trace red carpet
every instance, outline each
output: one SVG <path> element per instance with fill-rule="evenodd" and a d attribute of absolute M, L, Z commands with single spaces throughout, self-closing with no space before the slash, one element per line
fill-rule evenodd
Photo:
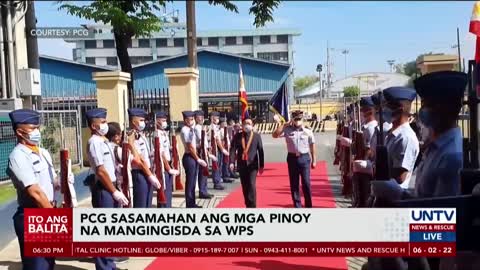
<path fill-rule="evenodd" d="M 190 257 L 186 258 L 176 257 L 162 257 L 154 260 L 146 269 L 151 270 L 163 269 L 190 270 L 246 270 L 250 269 L 271 270 L 342 270 L 347 269 L 345 258 L 337 257 L 330 258 L 320 257 Z M 286 163 L 268 163 L 262 176 L 257 177 L 257 207 L 262 208 L 289 208 L 293 206 L 291 198 L 288 176 L 288 171 Z M 327 167 L 325 162 L 319 162 L 316 169 L 311 172 L 313 207 L 332 208 L 336 206 L 328 179 Z M 218 206 L 220 208 L 244 208 L 244 202 L 241 187 L 228 195 Z"/>

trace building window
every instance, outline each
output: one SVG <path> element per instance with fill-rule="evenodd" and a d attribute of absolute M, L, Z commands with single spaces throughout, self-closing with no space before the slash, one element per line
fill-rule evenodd
<path fill-rule="evenodd" d="M 185 41 L 183 38 L 174 38 L 174 47 L 184 47 Z"/>
<path fill-rule="evenodd" d="M 271 36 L 260 36 L 260 44 L 267 44 L 271 43 Z"/>
<path fill-rule="evenodd" d="M 95 59 L 95 57 L 86 57 L 85 59 L 87 64 L 96 64 Z"/>
<path fill-rule="evenodd" d="M 271 61 L 288 61 L 288 52 L 265 52 L 263 53 L 258 53 L 257 56 L 258 58 Z"/>
<path fill-rule="evenodd" d="M 243 56 L 248 57 L 253 57 L 253 54 L 251 53 L 242 53 L 239 55 Z"/>
<path fill-rule="evenodd" d="M 208 39 L 208 46 L 218 46 L 219 42 L 219 41 L 218 37 L 211 37 L 209 38 Z"/>
<path fill-rule="evenodd" d="M 131 59 L 130 60 L 132 65 L 135 65 L 151 61 L 153 60 L 152 56 L 133 56 L 129 58 Z"/>
<path fill-rule="evenodd" d="M 202 38 L 197 38 L 196 45 L 199 46 L 203 46 L 202 43 Z"/>
<path fill-rule="evenodd" d="M 228 45 L 236 45 L 237 41 L 236 43 L 236 37 L 226 37 L 225 40 L 225 44 Z"/>
<path fill-rule="evenodd" d="M 156 39 L 156 47 L 166 47 L 168 46 L 167 39 Z"/>
<path fill-rule="evenodd" d="M 141 48 L 148 48 L 150 47 L 150 43 L 149 39 L 139 39 L 138 42 L 138 47 Z"/>
<path fill-rule="evenodd" d="M 112 66 L 116 66 L 118 65 L 117 58 L 118 57 L 107 57 L 106 59 L 107 65 Z"/>
<path fill-rule="evenodd" d="M 253 37 L 251 36 L 246 36 L 242 37 L 242 44 L 253 44 Z"/>
<path fill-rule="evenodd" d="M 281 43 L 285 44 L 288 43 L 288 35 L 278 35 L 277 38 L 277 43 Z"/>
<path fill-rule="evenodd" d="M 113 48 L 115 47 L 114 40 L 103 40 L 103 48 Z"/>
<path fill-rule="evenodd" d="M 96 40 L 85 40 L 85 47 L 86 49 L 97 48 L 97 45 Z"/>

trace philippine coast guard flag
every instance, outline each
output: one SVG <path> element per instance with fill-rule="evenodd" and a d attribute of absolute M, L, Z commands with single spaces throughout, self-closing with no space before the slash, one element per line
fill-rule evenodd
<path fill-rule="evenodd" d="M 242 68 L 240 63 L 239 65 L 239 100 L 241 104 L 241 118 L 242 122 L 245 118 L 249 117 L 248 110 L 248 103 L 247 94 L 243 77 L 243 73 Z"/>
<path fill-rule="evenodd" d="M 288 94 L 286 84 L 284 81 L 277 91 L 274 95 L 269 102 L 269 107 L 272 112 L 278 115 L 283 122 L 285 122 L 289 121 L 288 100 Z"/>

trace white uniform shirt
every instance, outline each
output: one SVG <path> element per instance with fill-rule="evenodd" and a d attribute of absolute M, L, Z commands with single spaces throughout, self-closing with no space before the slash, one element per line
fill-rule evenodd
<path fill-rule="evenodd" d="M 54 197 L 53 182 L 57 176 L 53 167 L 52 159 L 49 153 L 46 149 L 40 148 L 40 154 L 35 153 L 28 147 L 22 144 L 17 144 L 9 156 L 7 172 L 11 179 L 17 191 L 17 199 L 20 207 L 37 207 L 24 189 L 36 183 L 44 193 L 49 201 L 53 201 Z"/>
<path fill-rule="evenodd" d="M 107 172 L 112 182 L 116 182 L 115 165 L 115 161 L 113 151 L 110 146 L 108 141 L 102 137 L 95 134 L 88 140 L 87 147 L 88 151 L 87 154 L 91 167 L 95 168 L 103 165 Z"/>
<path fill-rule="evenodd" d="M 141 158 L 145 161 L 148 168 L 152 168 L 151 164 L 150 153 L 151 153 L 147 138 L 146 138 L 144 134 L 140 133 L 140 137 L 139 138 L 135 140 L 135 146 Z M 132 169 L 140 169 L 142 168 L 135 164 L 132 164 Z"/>

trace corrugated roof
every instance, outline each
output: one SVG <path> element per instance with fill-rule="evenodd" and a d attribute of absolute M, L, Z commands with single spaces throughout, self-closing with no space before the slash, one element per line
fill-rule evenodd
<path fill-rule="evenodd" d="M 41 58 L 42 58 L 59 61 L 72 64 L 76 64 L 86 66 L 95 68 L 99 69 L 110 70 L 116 70 L 116 68 L 108 66 L 104 66 L 79 62 L 64 58 L 57 57 L 53 56 L 43 55 L 38 56 Z"/>
<path fill-rule="evenodd" d="M 403 74 L 398 73 L 378 72 L 366 72 L 364 73 L 356 74 L 333 82 L 331 88 L 328 90 L 332 93 L 343 93 L 343 88 L 350 86 L 358 86 L 362 92 L 373 92 L 393 86 L 406 86 L 411 78 Z M 319 94 L 319 82 L 316 83 L 308 87 L 302 91 L 296 96 L 300 98 L 315 95 Z"/>
<path fill-rule="evenodd" d="M 282 66 L 289 67 L 290 65 L 288 64 L 276 61 L 271 61 L 258 58 L 250 57 L 226 52 L 213 50 L 202 48 L 197 50 L 197 54 L 203 51 L 205 51 L 219 54 L 233 57 L 242 59 L 246 59 L 248 60 L 261 62 L 269 64 Z M 166 57 L 159 59 L 139 64 L 133 66 L 134 68 L 149 65 L 155 63 L 166 61 L 180 57 L 183 57 L 187 55 L 187 53 L 182 53 L 182 54 Z"/>

